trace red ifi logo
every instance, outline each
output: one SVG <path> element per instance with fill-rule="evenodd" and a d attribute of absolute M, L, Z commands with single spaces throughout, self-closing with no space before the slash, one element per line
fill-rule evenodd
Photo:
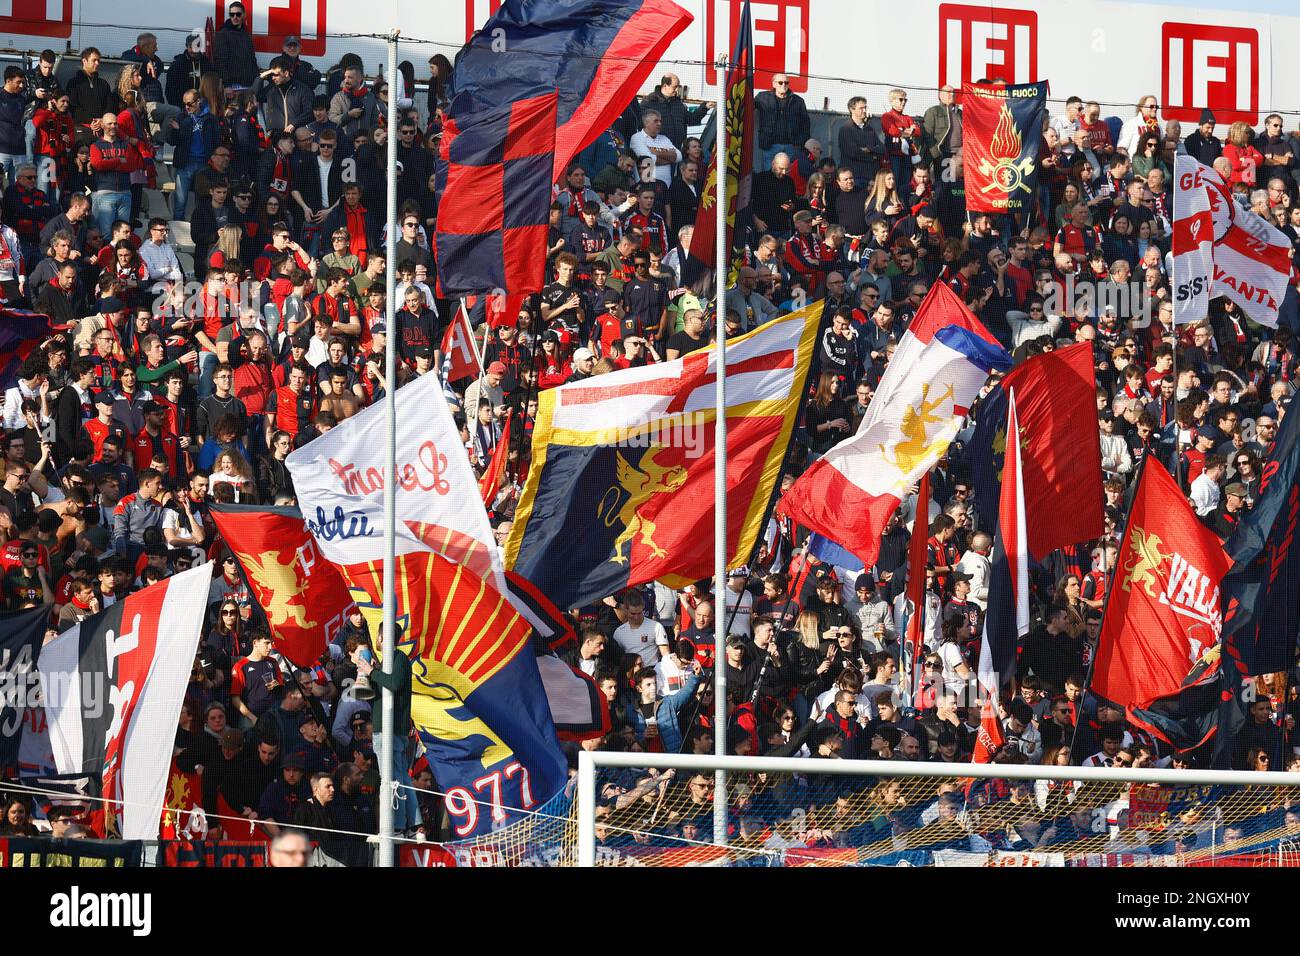
<path fill-rule="evenodd" d="M 1241 121 L 1251 124 L 1257 123 L 1259 110 L 1259 37 L 1257 29 L 1171 22 L 1165 22 L 1162 29 L 1163 71 L 1163 114 L 1166 119 L 1197 122 L 1206 107 L 1213 112 L 1218 123 L 1225 124 Z"/>
<path fill-rule="evenodd" d="M 939 9 L 939 86 L 949 85 L 959 90 L 964 85 L 987 79 L 1000 79 L 1012 84 L 1036 82 L 1039 78 L 1037 57 L 1038 35 L 1037 14 L 1033 11 L 958 4 L 940 4 Z"/>
<path fill-rule="evenodd" d="M 771 89 L 773 74 L 784 73 L 789 75 L 791 91 L 803 93 L 808 90 L 809 40 L 809 0 L 769 0 L 751 4 L 755 70 L 755 90 Z M 718 83 L 717 70 L 712 66 L 721 55 L 732 55 L 732 39 L 737 35 L 744 0 L 706 0 L 706 58 L 710 64 L 705 79 L 710 83 Z"/>
<path fill-rule="evenodd" d="M 71 36 L 72 18 L 72 0 L 0 0 L 0 32 L 19 35 L 67 38 Z"/>
<path fill-rule="evenodd" d="M 496 14 L 500 7 L 502 0 L 465 0 L 465 41 L 468 42 L 474 33 L 492 16 Z"/>
<path fill-rule="evenodd" d="M 326 20 L 327 0 L 240 0 L 245 9 L 246 28 L 251 33 L 255 50 L 260 53 L 278 54 L 282 51 L 284 39 L 296 35 L 301 41 L 301 53 L 305 56 L 320 56 L 326 52 Z M 228 16 L 226 8 L 231 0 L 216 0 L 216 23 L 222 24 Z"/>

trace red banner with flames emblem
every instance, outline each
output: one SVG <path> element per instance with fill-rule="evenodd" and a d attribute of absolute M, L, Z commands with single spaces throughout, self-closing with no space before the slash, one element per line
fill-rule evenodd
<path fill-rule="evenodd" d="M 1017 215 L 1032 209 L 1037 194 L 1041 132 L 1046 114 L 1048 83 L 1043 81 L 1024 85 L 974 84 L 963 87 L 963 162 L 967 211 Z"/>

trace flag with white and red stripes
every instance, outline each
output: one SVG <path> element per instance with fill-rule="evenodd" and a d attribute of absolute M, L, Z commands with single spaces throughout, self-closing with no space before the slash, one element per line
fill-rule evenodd
<path fill-rule="evenodd" d="M 1238 205 L 1228 185 L 1217 171 L 1189 158 L 1190 168 L 1185 161 L 1176 167 L 1185 171 L 1176 175 L 1178 182 L 1175 197 L 1175 243 L 1179 242 L 1177 222 L 1186 218 L 1179 206 L 1179 195 L 1184 189 L 1184 175 L 1192 178 L 1185 184 L 1194 192 L 1197 179 L 1201 182 L 1213 229 L 1211 297 L 1223 296 L 1234 302 L 1253 320 L 1272 329 L 1277 327 L 1279 310 L 1291 272 L 1290 243 L 1285 234 L 1259 216 Z M 1185 293 L 1176 284 L 1174 297 L 1177 317 L 1179 297 Z"/>
<path fill-rule="evenodd" d="M 444 378 L 449 382 L 455 382 L 467 378 L 480 378 L 483 373 L 482 363 L 476 345 L 465 308 L 461 307 L 454 310 L 454 315 L 444 334 L 441 346 L 444 364 Z"/>
<path fill-rule="evenodd" d="M 1213 255 L 1214 227 L 1209 198 L 1200 170 L 1202 165 L 1190 155 L 1176 155 L 1175 160 L 1175 183 L 1172 249 L 1173 254 L 1174 324 L 1190 324 L 1202 320 L 1207 315 L 1214 264 Z"/>

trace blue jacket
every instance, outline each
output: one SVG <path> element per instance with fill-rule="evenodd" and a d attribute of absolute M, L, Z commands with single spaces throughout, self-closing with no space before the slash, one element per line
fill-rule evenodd
<path fill-rule="evenodd" d="M 173 164 L 176 169 L 191 164 L 206 162 L 220 142 L 220 133 L 218 121 L 211 113 L 205 100 L 201 100 L 199 109 L 195 114 L 186 110 L 177 118 L 180 128 L 168 128 L 167 141 L 175 147 Z"/>
<path fill-rule="evenodd" d="M 12 94 L 4 90 L 0 90 L 0 153 L 24 155 L 26 151 L 24 128 L 24 116 L 27 100 L 24 94 Z"/>
<path fill-rule="evenodd" d="M 147 56 L 141 53 L 138 46 L 125 51 L 120 59 L 137 64 L 140 68 L 141 78 L 140 92 L 146 102 L 157 103 L 164 101 L 163 80 L 165 76 L 165 67 L 162 61 L 156 54 Z M 156 75 L 151 77 L 147 71 L 150 62 L 154 67 Z"/>
<path fill-rule="evenodd" d="M 680 710 L 688 704 L 694 695 L 699 682 L 699 676 L 691 673 L 680 690 L 663 698 L 659 703 L 656 710 L 656 722 L 661 742 L 666 753 L 677 753 L 681 751 L 684 736 L 680 721 Z M 647 723 L 636 704 L 634 700 L 626 705 L 626 723 L 635 730 L 638 740 L 644 740 Z"/>

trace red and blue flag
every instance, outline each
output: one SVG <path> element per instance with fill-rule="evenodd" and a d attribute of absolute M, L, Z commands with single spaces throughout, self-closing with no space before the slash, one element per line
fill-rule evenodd
<path fill-rule="evenodd" d="M 557 128 L 551 181 L 558 180 L 572 158 L 615 122 L 656 66 L 667 47 L 693 20 L 692 15 L 670 0 L 505 0 L 457 56 L 448 89 L 450 100 L 448 115 L 458 121 L 552 91 L 558 91 Z"/>
<path fill-rule="evenodd" d="M 0 306 L 0 389 L 7 389 L 17 384 L 18 369 L 33 349 L 48 337 L 60 330 L 53 326 L 49 316 L 21 309 Z"/>
<path fill-rule="evenodd" d="M 448 120 L 442 138 L 438 172 L 439 212 L 435 239 L 440 287 L 444 295 L 459 295 L 500 290 L 517 295 L 539 291 L 543 286 L 549 214 L 551 173 L 555 147 L 557 95 L 554 91 L 469 116 Z"/>

